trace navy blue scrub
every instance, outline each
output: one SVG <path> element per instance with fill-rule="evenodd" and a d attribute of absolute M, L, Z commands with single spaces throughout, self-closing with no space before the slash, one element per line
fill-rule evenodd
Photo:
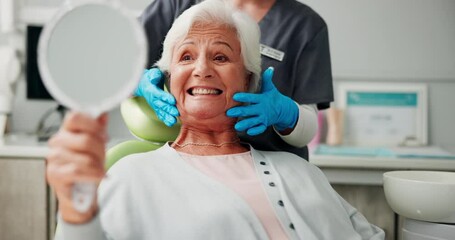
<path fill-rule="evenodd" d="M 321 17 L 309 7 L 294 0 L 277 0 L 272 7 L 259 23 L 261 31 L 261 42 L 263 50 L 262 61 L 262 70 L 272 65 L 275 69 L 273 82 L 281 93 L 290 97 L 299 104 L 316 104 L 319 110 L 328 108 L 333 100 L 333 89 L 327 25 Z M 185 10 L 201 0 L 154 0 L 145 10 L 140 19 L 145 28 L 149 43 L 149 66 L 153 65 L 161 56 L 163 41 L 174 20 Z M 265 132 L 257 136 L 249 136 L 244 133 L 239 133 L 241 140 L 250 143 L 255 149 L 273 151 L 285 151 L 297 154 L 303 158 L 308 159 L 308 152 L 307 147 L 299 148 L 287 144 L 270 126 Z"/>

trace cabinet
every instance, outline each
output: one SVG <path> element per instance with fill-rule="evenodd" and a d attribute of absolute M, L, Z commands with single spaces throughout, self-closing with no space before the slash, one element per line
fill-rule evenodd
<path fill-rule="evenodd" d="M 388 206 L 382 186 L 354 185 L 336 184 L 332 184 L 333 188 L 348 202 L 364 215 L 369 222 L 385 230 L 386 240 L 397 240 L 398 230 L 396 216 L 392 209 Z"/>
<path fill-rule="evenodd" d="M 49 240 L 53 238 L 53 233 L 55 230 L 55 199 L 46 183 L 45 174 L 45 162 L 43 157 L 23 157 L 10 156 L 6 156 L 0 147 L 0 239 L 5 240 Z"/>
<path fill-rule="evenodd" d="M 382 176 L 384 172 L 396 170 L 424 170 L 447 171 L 455 171 L 455 161 L 442 159 L 415 159 L 397 158 L 365 157 L 354 157 L 323 155 L 311 155 L 310 162 L 319 167 L 324 173 L 335 190 L 347 201 L 366 217 L 369 222 L 383 229 L 386 234 L 386 240 L 400 240 L 400 234 L 401 218 L 389 207 L 384 194 Z"/>

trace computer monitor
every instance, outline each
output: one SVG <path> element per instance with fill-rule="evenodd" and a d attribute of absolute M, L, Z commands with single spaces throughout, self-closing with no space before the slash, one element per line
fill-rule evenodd
<path fill-rule="evenodd" d="M 27 26 L 26 41 L 26 85 L 27 99 L 32 99 L 49 100 L 53 99 L 49 93 L 46 89 L 42 81 L 38 67 L 37 55 L 38 45 L 40 34 L 42 30 L 42 26 L 35 26 L 29 25 Z"/>

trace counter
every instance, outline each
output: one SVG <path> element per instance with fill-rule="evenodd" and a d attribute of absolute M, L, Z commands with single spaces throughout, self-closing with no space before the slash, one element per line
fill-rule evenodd
<path fill-rule="evenodd" d="M 49 150 L 47 142 L 43 141 L 38 141 L 36 135 L 20 134 L 16 134 L 14 135 L 9 135 L 2 139 L 0 139 L 0 157 L 16 158 L 20 158 L 22 159 L 26 158 L 44 159 L 47 154 Z M 132 137 L 115 137 L 110 139 L 107 145 L 108 149 L 113 146 L 121 142 L 132 139 Z"/>
<path fill-rule="evenodd" d="M 423 170 L 446 171 L 455 171 L 455 160 L 451 159 L 433 159 L 429 158 L 425 159 L 407 158 L 379 157 L 338 156 L 330 155 L 320 155 L 310 154 L 310 162 L 322 169 L 331 183 L 346 184 L 373 185 L 382 185 L 382 175 L 384 172 L 396 170 Z"/>
<path fill-rule="evenodd" d="M 36 135 L 18 134 L 13 135 L 9 135 L 2 139 L 0 139 L 0 157 L 17 158 L 27 158 L 44 159 L 48 151 L 47 142 L 42 142 L 38 141 Z"/>

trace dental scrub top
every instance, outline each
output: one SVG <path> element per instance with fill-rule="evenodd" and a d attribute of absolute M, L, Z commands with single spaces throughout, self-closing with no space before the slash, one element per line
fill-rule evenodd
<path fill-rule="evenodd" d="M 333 100 L 333 92 L 331 66 L 327 25 L 321 17 L 309 7 L 295 0 L 277 0 L 272 7 L 258 24 L 261 30 L 261 39 L 262 69 L 264 70 L 271 66 L 275 69 L 273 79 L 274 84 L 281 93 L 289 97 L 299 104 L 315 104 L 319 110 L 328 108 Z M 162 45 L 164 39 L 174 20 L 184 11 L 202 0 L 154 0 L 145 10 L 140 19 L 144 27 L 149 43 L 149 68 L 161 57 Z M 249 136 L 243 132 L 239 133 L 240 138 L 257 149 L 271 151 L 285 151 L 297 154 L 303 158 L 308 159 L 308 147 L 295 147 L 285 142 L 271 126 L 265 132 L 257 136 Z"/>
<path fill-rule="evenodd" d="M 129 155 L 112 166 L 98 188 L 99 213 L 88 223 L 75 225 L 64 222 L 60 217 L 55 240 L 126 239 L 142 240 L 151 239 L 167 240 L 172 239 L 198 240 L 203 239 L 230 240 L 235 239 L 250 240 L 265 240 L 270 238 L 255 211 L 245 199 L 221 182 L 205 174 L 183 159 L 177 151 L 166 144 L 155 151 Z M 288 239 L 321 240 L 366 240 L 384 240 L 384 231 L 368 222 L 357 210 L 350 205 L 333 190 L 324 175 L 318 168 L 292 153 L 259 151 L 250 147 L 253 165 L 267 199 Z"/>

